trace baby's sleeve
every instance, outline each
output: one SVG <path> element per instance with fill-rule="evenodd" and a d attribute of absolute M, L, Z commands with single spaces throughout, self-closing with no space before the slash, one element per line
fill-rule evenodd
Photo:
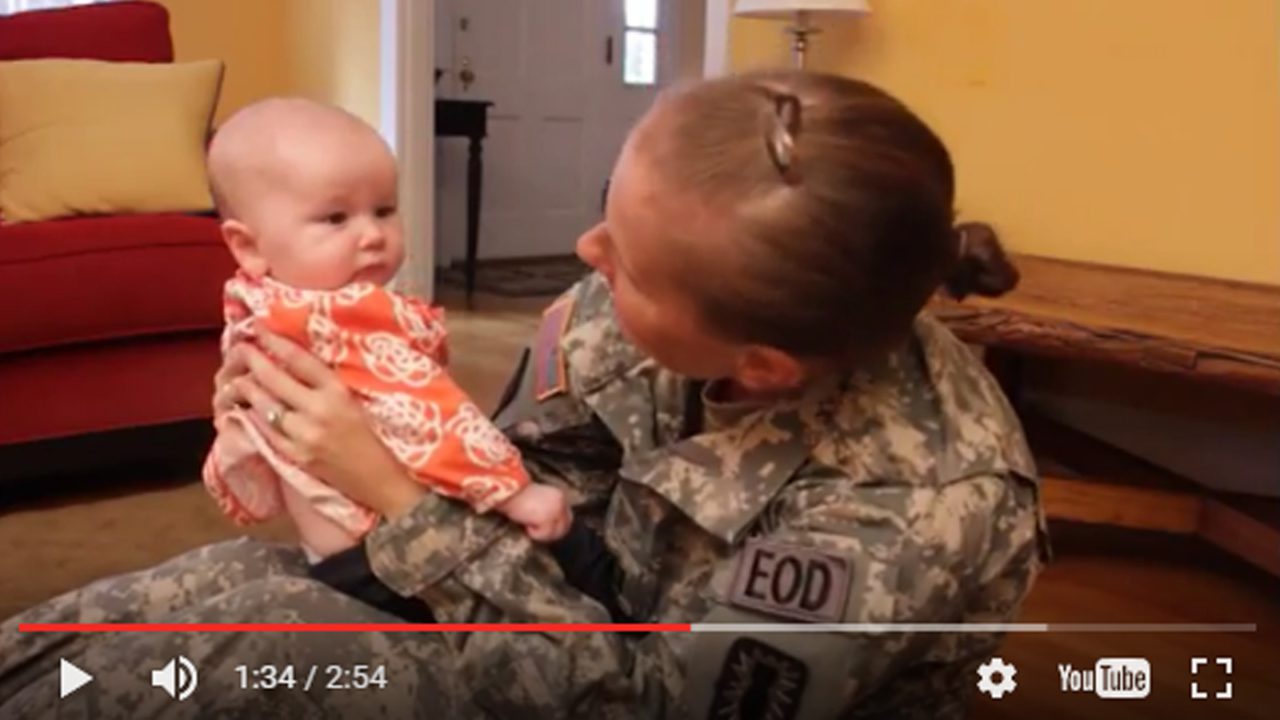
<path fill-rule="evenodd" d="M 366 406 L 384 443 L 422 484 L 443 495 L 468 502 L 476 512 L 487 512 L 529 485 L 529 479 L 517 449 L 441 367 L 437 367 L 434 377 L 426 384 L 409 392 L 368 392 Z"/>

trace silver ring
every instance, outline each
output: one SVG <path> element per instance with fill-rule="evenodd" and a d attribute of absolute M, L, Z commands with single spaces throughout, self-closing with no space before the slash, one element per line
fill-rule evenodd
<path fill-rule="evenodd" d="M 277 432 L 283 434 L 282 423 L 286 411 L 282 406 L 277 406 L 268 411 L 265 416 L 266 423 L 273 428 Z"/>

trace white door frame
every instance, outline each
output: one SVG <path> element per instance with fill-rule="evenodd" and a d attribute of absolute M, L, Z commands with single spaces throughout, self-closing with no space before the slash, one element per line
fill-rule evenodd
<path fill-rule="evenodd" d="M 434 297 L 435 245 L 434 228 L 435 206 L 435 132 L 434 128 L 435 70 L 434 37 L 435 0 L 380 0 L 380 58 L 381 130 L 396 153 L 400 166 L 400 189 L 406 235 L 407 259 L 397 279 L 397 288 L 429 299 Z M 703 72 L 707 78 L 728 72 L 729 23 L 734 0 L 706 0 L 706 13 Z"/>
<path fill-rule="evenodd" d="M 706 4 L 705 10 L 703 76 L 708 78 L 721 76 L 728 73 L 730 24 L 733 0 L 705 0 Z"/>
<path fill-rule="evenodd" d="M 397 289 L 428 299 L 434 298 L 435 243 L 434 230 L 435 143 L 434 114 L 434 40 L 433 31 L 435 0 L 380 0 L 380 83 L 382 132 L 397 154 L 400 171 L 400 198 L 406 237 L 406 261 L 397 278 Z"/>

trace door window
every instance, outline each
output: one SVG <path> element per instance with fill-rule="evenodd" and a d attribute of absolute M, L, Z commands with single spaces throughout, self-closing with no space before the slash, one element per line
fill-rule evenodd
<path fill-rule="evenodd" d="M 659 0 L 625 0 L 625 20 L 623 66 L 623 80 L 626 85 L 641 86 L 652 86 L 657 84 L 658 66 Z"/>

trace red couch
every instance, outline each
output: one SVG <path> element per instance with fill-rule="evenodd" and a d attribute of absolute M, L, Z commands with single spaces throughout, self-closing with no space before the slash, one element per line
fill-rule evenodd
<path fill-rule="evenodd" d="M 220 297 L 222 284 L 233 271 L 233 263 L 220 238 L 217 221 L 210 215 L 157 214 L 90 217 L 0 226 L 0 446 L 208 417 L 213 373 L 219 363 Z M 26 13 L 0 18 L 0 60 L 49 57 L 69 57 L 126 61 L 173 62 L 167 9 L 151 2 L 116 2 L 107 4 Z"/>

